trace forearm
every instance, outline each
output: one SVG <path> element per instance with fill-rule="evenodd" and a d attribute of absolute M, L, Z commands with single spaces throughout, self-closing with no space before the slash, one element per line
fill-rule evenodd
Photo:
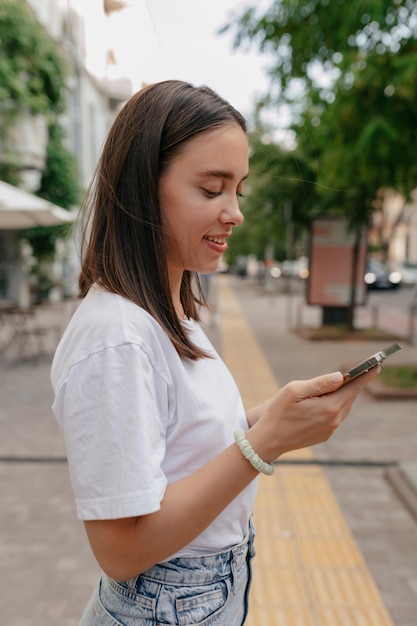
<path fill-rule="evenodd" d="M 195 473 L 168 486 L 161 504 L 160 511 L 137 518 L 101 521 L 87 521 L 85 525 L 91 546 L 99 564 L 108 575 L 117 580 L 126 580 L 144 571 L 153 565 L 165 559 L 189 543 L 205 529 L 248 484 L 259 474 L 242 455 L 237 446 L 233 444 Z"/>

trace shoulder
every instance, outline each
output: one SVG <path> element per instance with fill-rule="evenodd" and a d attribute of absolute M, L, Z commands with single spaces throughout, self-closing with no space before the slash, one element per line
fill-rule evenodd
<path fill-rule="evenodd" d="M 129 300 L 121 296 L 96 287 L 92 289 L 81 302 L 74 315 L 66 331 L 74 337 L 78 334 L 82 335 L 90 349 L 101 349 L 123 343 L 143 343 L 147 340 L 160 339 L 166 334 L 148 312 Z"/>
<path fill-rule="evenodd" d="M 80 303 L 62 337 L 55 354 L 52 369 L 52 379 L 62 378 L 73 366 L 86 360 L 100 356 L 101 360 L 115 359 L 115 355 L 120 353 L 121 359 L 129 351 L 142 354 L 153 366 L 160 363 L 161 359 L 166 352 L 176 352 L 171 342 L 161 327 L 145 310 L 123 297 L 95 287 L 87 295 Z"/>

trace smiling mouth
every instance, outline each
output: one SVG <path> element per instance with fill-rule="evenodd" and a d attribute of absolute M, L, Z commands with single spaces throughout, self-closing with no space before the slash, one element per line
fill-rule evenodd
<path fill-rule="evenodd" d="M 217 238 L 215 237 L 205 236 L 204 239 L 217 244 L 224 244 L 226 240 L 226 238 Z"/>

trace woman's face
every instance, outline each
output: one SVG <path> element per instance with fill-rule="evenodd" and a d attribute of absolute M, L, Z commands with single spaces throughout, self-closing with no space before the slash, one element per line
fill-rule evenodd
<path fill-rule="evenodd" d="M 159 198 L 163 214 L 167 240 L 167 258 L 171 289 L 180 282 L 184 270 L 206 273 L 214 272 L 218 266 L 219 258 L 228 248 L 227 240 L 231 235 L 233 227 L 242 223 L 243 216 L 239 208 L 239 197 L 243 189 L 243 184 L 248 174 L 248 142 L 245 134 L 239 125 L 231 123 L 203 133 L 187 142 L 179 153 L 175 156 L 161 176 L 159 186 Z"/>

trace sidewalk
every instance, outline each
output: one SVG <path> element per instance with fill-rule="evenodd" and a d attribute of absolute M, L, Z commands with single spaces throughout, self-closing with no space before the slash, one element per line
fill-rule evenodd
<path fill-rule="evenodd" d="M 415 626 L 417 611 L 417 524 L 386 479 L 386 470 L 399 462 L 409 462 L 417 457 L 415 434 L 416 402 L 378 402 L 364 393 L 347 421 L 328 443 L 293 455 L 278 467 L 273 479 L 262 478 L 255 514 L 258 533 L 258 552 L 249 626 Z M 4 565 L 0 573 L 0 613 L 8 626 L 75 626 L 98 576 L 98 568 L 90 552 L 83 528 L 76 519 L 61 434 L 51 415 L 52 392 L 49 383 L 50 358 L 44 357 L 34 364 L 26 363 L 0 368 L 0 502 L 0 559 Z M 260 401 L 289 379 L 312 376 L 338 367 L 342 357 L 354 362 L 374 348 L 374 344 L 347 343 L 342 356 L 339 344 L 328 342 L 305 342 L 287 328 L 287 304 L 284 298 L 262 293 L 257 286 L 233 277 L 219 278 L 219 306 L 212 325 L 207 322 L 207 330 L 233 371 L 248 405 Z M 404 357 L 415 359 L 416 348 L 404 348 Z"/>
<path fill-rule="evenodd" d="M 256 545 L 258 556 L 254 564 L 254 580 L 248 626 L 290 624 L 308 626 L 319 624 L 362 624 L 384 626 L 393 626 L 373 581 L 349 531 L 323 473 L 319 468 L 304 464 L 291 466 L 278 466 L 273 479 L 262 477 L 254 514 L 257 541 Z M 242 390 L 246 407 L 256 405 L 276 391 L 277 383 L 246 322 L 241 315 L 238 302 L 226 283 L 222 281 L 220 287 L 222 346 L 224 357 Z M 284 456 L 286 460 L 312 461 L 312 452 L 306 449 Z"/>
<path fill-rule="evenodd" d="M 416 626 L 417 608 L 417 523 L 387 480 L 387 471 L 417 459 L 415 428 L 417 414 L 415 401 L 378 401 L 364 392 L 358 399 L 349 417 L 329 441 L 309 451 L 313 459 L 294 461 L 284 466 L 279 465 L 281 489 L 274 490 L 274 499 L 287 492 L 282 505 L 286 513 L 283 521 L 278 515 L 278 529 L 283 522 L 284 536 L 291 518 L 290 545 L 295 546 L 301 580 L 306 589 L 304 594 L 309 607 L 309 620 L 297 614 L 287 615 L 281 623 L 307 625 L 381 626 L 389 622 L 383 606 L 388 610 L 394 626 Z M 269 367 L 281 385 L 295 378 L 305 378 L 343 367 L 344 362 L 354 363 L 381 348 L 379 342 L 350 341 L 344 342 L 303 340 L 291 330 L 297 308 L 297 296 L 288 297 L 283 294 L 267 294 L 257 283 L 230 277 L 220 279 L 220 292 L 231 287 L 246 320 L 255 336 Z M 250 358 L 244 361 L 242 353 L 238 360 L 229 363 L 237 378 L 241 369 L 247 378 Z M 301 477 L 306 469 L 319 472 L 318 482 L 327 479 L 322 491 L 314 491 L 314 480 Z M 417 350 L 404 344 L 401 358 L 406 362 L 416 362 Z M 327 488 L 340 516 L 337 524 L 332 525 L 334 506 L 328 506 Z M 335 550 L 326 548 L 337 535 L 339 540 L 344 536 L 347 542 Z M 376 585 L 381 605 L 367 613 L 376 597 L 371 589 Z M 222 341 L 231 342 L 230 327 L 223 332 Z M 224 300 L 221 296 L 219 320 L 225 320 L 226 311 L 221 307 Z M 289 473 L 284 480 L 280 473 L 293 471 L 292 482 Z M 240 329 L 239 352 L 243 350 L 242 334 Z M 305 316 L 317 313 L 306 309 Z"/>

